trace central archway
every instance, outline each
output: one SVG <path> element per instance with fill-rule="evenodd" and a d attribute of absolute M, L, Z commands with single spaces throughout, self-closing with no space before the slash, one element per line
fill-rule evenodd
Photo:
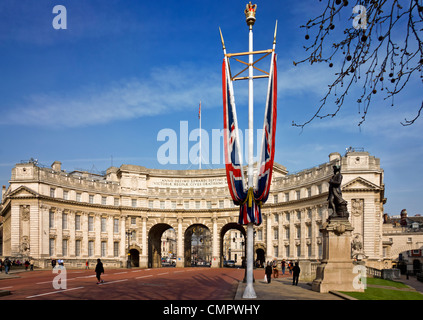
<path fill-rule="evenodd" d="M 167 230 L 173 227 L 169 225 L 164 223 L 160 223 L 153 226 L 150 230 L 148 234 L 148 268 L 158 268 L 162 267 L 161 259 L 162 257 L 162 247 L 161 242 L 162 234 Z"/>

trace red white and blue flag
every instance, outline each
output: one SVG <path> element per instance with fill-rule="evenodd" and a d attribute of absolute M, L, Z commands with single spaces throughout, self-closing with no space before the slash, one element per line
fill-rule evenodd
<path fill-rule="evenodd" d="M 226 173 L 228 185 L 231 196 L 235 204 L 240 206 L 239 217 L 239 224 L 244 225 L 250 223 L 260 225 L 262 221 L 261 210 L 261 206 L 267 201 L 269 193 L 271 182 L 275 150 L 275 140 L 277 109 L 277 82 L 276 55 L 272 53 L 270 72 L 263 129 L 262 144 L 260 150 L 256 182 L 254 188 L 246 189 L 244 181 L 244 174 L 242 164 L 241 152 L 238 134 L 238 128 L 232 81 L 230 78 L 229 66 L 226 56 L 223 62 L 222 69 L 222 83 L 223 99 L 224 121 L 224 139 L 225 161 Z"/>

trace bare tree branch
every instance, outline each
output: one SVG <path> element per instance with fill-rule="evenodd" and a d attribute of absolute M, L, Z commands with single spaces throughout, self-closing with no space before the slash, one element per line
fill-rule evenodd
<path fill-rule="evenodd" d="M 305 46 L 305 51 L 309 54 L 305 59 L 294 62 L 294 66 L 308 61 L 311 65 L 317 63 L 328 63 L 332 69 L 334 59 L 341 57 L 342 63 L 340 71 L 335 74 L 336 78 L 328 87 L 327 93 L 320 101 L 315 113 L 306 121 L 300 124 L 293 121 L 292 125 L 303 128 L 315 119 L 320 119 L 336 116 L 344 104 L 346 96 L 351 88 L 358 82 L 362 83 L 362 93 L 357 100 L 359 107 L 359 113 L 363 115 L 358 123 L 358 127 L 365 121 L 373 96 L 379 92 L 385 95 L 384 100 L 391 98 L 394 106 L 394 96 L 401 92 L 407 85 L 415 72 L 421 72 L 420 78 L 423 79 L 423 47 L 422 43 L 423 29 L 423 6 L 420 0 L 389 1 L 385 0 L 357 0 L 355 5 L 350 6 L 347 0 L 327 0 L 327 3 L 321 14 L 299 27 L 306 29 L 306 40 L 310 40 L 309 31 L 315 30 L 314 40 L 309 46 Z M 354 28 L 352 24 L 344 30 L 344 39 L 329 45 L 331 33 L 335 28 L 335 17 L 340 15 L 341 11 L 352 13 L 352 8 L 359 4 L 365 7 L 367 20 L 366 28 Z M 336 111 L 325 113 L 324 111 L 327 100 L 334 92 Z M 405 30 L 402 41 L 394 40 L 393 31 L 400 29 L 400 24 L 406 22 Z M 413 124 L 419 118 L 422 107 L 420 107 L 416 117 L 412 120 L 400 123 L 405 126 Z M 351 14 L 351 23 L 352 21 L 357 14 Z M 329 48 L 333 49 L 330 53 L 326 54 Z M 407 3 L 407 7 L 399 3 Z"/>

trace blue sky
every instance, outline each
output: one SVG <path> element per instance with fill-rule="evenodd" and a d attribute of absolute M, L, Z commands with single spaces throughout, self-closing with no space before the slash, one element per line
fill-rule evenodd
<path fill-rule="evenodd" d="M 56 1 L 2 0 L 0 5 L 0 128 L 2 135 L 0 154 L 0 183 L 7 186 L 14 164 L 34 157 L 47 166 L 59 159 L 64 170 L 85 169 L 106 170 L 110 165 L 133 164 L 162 169 L 195 169 L 195 164 L 161 165 L 156 154 L 163 142 L 157 140 L 158 132 L 166 127 L 179 133 L 180 121 L 187 121 L 190 132 L 198 127 L 198 104 L 202 100 L 202 127 L 211 137 L 212 129 L 222 129 L 221 63 L 223 57 L 218 27 L 221 27 L 228 52 L 248 51 L 248 32 L 243 11 L 247 1 L 182 1 L 66 0 Z M 404 92 L 396 98 L 394 104 L 376 95 L 365 123 L 359 128 L 360 115 L 357 101 L 360 85 L 352 88 L 341 112 L 334 118 L 314 121 L 302 131 L 290 124 L 307 120 L 312 115 L 341 61 L 334 61 L 335 67 L 330 69 L 325 64 L 293 66 L 292 61 L 304 58 L 305 30 L 298 28 L 319 12 L 320 2 L 312 0 L 299 1 L 258 1 L 257 21 L 254 27 L 254 50 L 271 48 L 275 23 L 278 19 L 277 51 L 278 57 L 278 112 L 276 160 L 292 172 L 327 162 L 329 153 L 336 152 L 343 154 L 348 146 L 363 148 L 380 159 L 385 172 L 386 198 L 385 212 L 394 215 L 405 207 L 411 215 L 422 212 L 419 201 L 422 196 L 423 147 L 421 137 L 423 119 L 419 119 L 413 126 L 404 127 L 399 123 L 406 117 L 411 119 L 422 102 L 422 87 L 420 77 L 414 77 Z M 246 82 L 234 84 L 240 128 L 246 129 L 247 91 Z M 258 79 L 255 83 L 255 128 L 262 127 L 266 81 Z M 51 24 L 55 16 L 52 12 L 55 5 L 64 5 L 67 10 L 67 30 L 55 30 Z M 350 16 L 339 17 L 339 25 L 351 23 Z M 217 168 L 223 165 L 203 165 L 203 168 Z"/>

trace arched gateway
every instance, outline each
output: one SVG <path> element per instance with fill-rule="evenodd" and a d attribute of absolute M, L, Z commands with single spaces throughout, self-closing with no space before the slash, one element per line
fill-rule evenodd
<path fill-rule="evenodd" d="M 83 267 L 86 261 L 101 258 L 106 267 L 127 267 L 129 252 L 131 265 L 145 268 L 161 266 L 161 259 L 168 256 L 178 268 L 200 263 L 210 263 L 212 267 L 220 267 L 223 263 L 224 256 L 235 258 L 235 244 L 237 249 L 236 255 L 239 264 L 244 255 L 245 229 L 238 224 L 238 207 L 234 206 L 229 194 L 225 169 L 185 170 L 160 170 L 131 165 L 110 168 L 102 175 L 79 171 L 66 172 L 59 161 L 54 162 L 50 168 L 30 160 L 15 165 L 7 188 L 3 188 L 0 214 L 3 220 L 0 229 L 3 256 L 19 259 L 33 258 L 37 267 L 48 267 L 52 259 L 63 259 L 66 265 L 72 267 Z M 338 153 L 331 154 L 327 163 L 290 175 L 284 167 L 275 162 L 269 199 L 262 209 L 263 223 L 255 229 L 255 258 L 267 261 L 277 259 L 315 260 L 321 257 L 321 236 L 319 229 L 328 215 L 327 203 L 328 185 L 334 163 L 341 163 L 344 178 L 342 191 L 351 209 L 351 222 L 363 243 L 364 253 L 369 261 L 382 261 L 382 243 L 377 241 L 380 231 L 377 222 L 383 211 L 384 195 L 383 172 L 379 165 L 379 160 L 365 152 L 350 152 L 342 158 Z M 231 241 L 221 242 L 230 229 Z M 172 230 L 172 237 L 165 236 L 166 230 Z M 162 237 L 169 237 L 164 248 Z M 195 244 L 201 242 L 207 244 L 201 248 Z M 373 226 L 368 221 L 375 221 Z"/>

